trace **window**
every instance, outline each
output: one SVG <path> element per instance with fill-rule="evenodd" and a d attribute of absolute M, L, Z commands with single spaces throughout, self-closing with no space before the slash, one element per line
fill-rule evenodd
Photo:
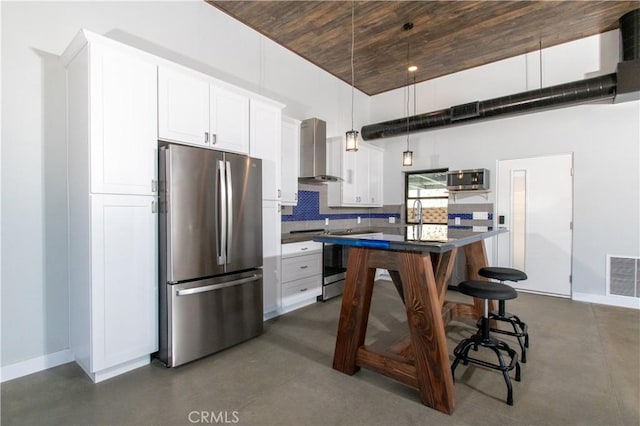
<path fill-rule="evenodd" d="M 437 169 L 405 173 L 405 192 L 406 196 L 405 225 L 417 225 L 408 228 L 408 232 L 417 234 L 407 237 L 419 239 L 427 235 L 429 239 L 438 239 L 441 233 L 446 239 L 446 234 L 448 219 L 448 194 L 446 176 L 448 169 Z"/>

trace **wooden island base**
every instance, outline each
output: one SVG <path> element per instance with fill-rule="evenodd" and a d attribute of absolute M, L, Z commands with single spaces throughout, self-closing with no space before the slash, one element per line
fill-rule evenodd
<path fill-rule="evenodd" d="M 477 319 L 481 314 L 481 301 L 474 301 L 474 305 L 447 302 L 445 310 L 445 295 L 457 253 L 457 248 L 441 253 L 389 250 L 365 247 L 350 247 L 346 278 L 333 363 L 333 368 L 351 376 L 363 366 L 417 389 L 424 404 L 447 414 L 453 413 L 455 406 L 455 395 L 444 326 L 451 318 L 461 316 Z M 387 269 L 405 305 L 409 330 L 409 341 L 404 344 L 396 345 L 387 353 L 379 353 L 364 345 L 373 289 L 376 268 Z M 469 279 L 483 279 L 476 274 L 479 268 L 487 265 L 486 254 L 482 240 L 462 246 L 467 260 Z"/>

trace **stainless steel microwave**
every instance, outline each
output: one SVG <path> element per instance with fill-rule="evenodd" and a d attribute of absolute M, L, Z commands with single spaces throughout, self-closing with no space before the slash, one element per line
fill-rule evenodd
<path fill-rule="evenodd" d="M 447 172 L 447 188 L 449 191 L 474 190 L 484 190 L 489 189 L 489 169 L 471 169 L 469 170 L 455 170 Z"/>

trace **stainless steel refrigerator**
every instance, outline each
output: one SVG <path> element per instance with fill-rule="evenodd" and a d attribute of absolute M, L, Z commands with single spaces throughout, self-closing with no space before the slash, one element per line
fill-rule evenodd
<path fill-rule="evenodd" d="M 180 145 L 164 144 L 159 147 L 160 209 L 159 216 L 160 258 L 160 346 L 158 358 L 169 367 L 177 366 L 213 353 L 259 335 L 263 330 L 262 253 L 262 207 L 261 160 L 242 155 Z"/>

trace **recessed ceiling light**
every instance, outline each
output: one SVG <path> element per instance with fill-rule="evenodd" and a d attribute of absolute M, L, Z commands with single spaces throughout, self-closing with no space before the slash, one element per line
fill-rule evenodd
<path fill-rule="evenodd" d="M 417 71 L 418 67 L 414 65 L 410 66 L 409 65 L 408 70 L 409 72 L 413 72 Z"/>

